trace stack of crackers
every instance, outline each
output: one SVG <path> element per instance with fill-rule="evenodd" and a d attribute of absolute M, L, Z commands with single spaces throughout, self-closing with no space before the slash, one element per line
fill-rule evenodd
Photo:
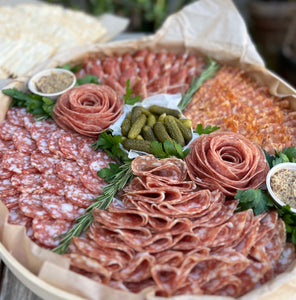
<path fill-rule="evenodd" d="M 26 74 L 33 68 L 41 62 L 51 57 L 60 51 L 73 47 L 98 42 L 103 38 L 106 33 L 106 29 L 98 19 L 80 11 L 69 10 L 57 5 L 27 3 L 13 6 L 5 5 L 0 7 L 0 79 L 15 78 Z"/>

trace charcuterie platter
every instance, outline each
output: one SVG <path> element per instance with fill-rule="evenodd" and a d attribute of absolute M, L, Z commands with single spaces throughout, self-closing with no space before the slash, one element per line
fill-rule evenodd
<path fill-rule="evenodd" d="M 293 265 L 295 261 L 293 214 L 287 206 L 277 207 L 264 187 L 271 166 L 288 160 L 295 163 L 295 90 L 264 68 L 260 57 L 251 43 L 243 44 L 248 38 L 244 24 L 231 3 L 223 0 L 219 5 L 210 1 L 200 1 L 168 19 L 161 30 L 154 35 L 131 43 L 122 42 L 90 46 L 83 49 L 74 49 L 70 58 L 68 54 L 58 55 L 34 72 L 55 67 L 71 69 L 77 81 L 74 87 L 64 90 L 57 100 L 30 93 L 26 88 L 27 77 L 3 90 L 3 104 L 6 100 L 5 120 L 0 124 L 1 152 L 2 159 L 0 189 L 3 215 L 8 215 L 3 225 L 2 242 L 15 258 L 40 279 L 56 287 L 80 297 L 95 299 L 124 297 L 130 299 L 189 296 L 196 300 L 202 295 L 265 299 L 271 290 L 275 295 L 284 288 L 288 294 L 289 281 L 295 280 Z M 224 38 L 219 48 L 215 43 L 218 29 L 214 29 L 205 42 L 199 26 L 188 31 L 186 26 L 176 24 L 201 17 L 201 11 L 210 11 L 215 21 L 215 13 L 220 16 L 221 9 L 227 9 L 240 30 L 237 37 Z M 21 242 L 26 250 L 20 254 L 16 249 Z M 43 80 L 41 85 L 47 89 L 52 82 Z M 197 38 L 192 41 L 193 30 Z M 16 236 L 23 236 L 17 242 Z"/>

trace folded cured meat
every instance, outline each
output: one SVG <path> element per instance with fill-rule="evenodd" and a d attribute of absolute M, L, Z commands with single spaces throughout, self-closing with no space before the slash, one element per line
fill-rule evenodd
<path fill-rule="evenodd" d="M 216 132 L 206 135 L 202 135 L 193 141 L 190 145 L 191 150 L 189 154 L 185 159 L 188 167 L 188 172 L 191 179 L 198 186 L 202 188 L 207 188 L 211 190 L 219 189 L 227 196 L 234 196 L 237 190 L 255 189 L 260 187 L 264 183 L 269 170 L 269 166 L 262 150 L 259 146 L 253 143 L 240 134 L 231 132 Z"/>
<path fill-rule="evenodd" d="M 122 112 L 123 104 L 122 99 L 119 98 L 114 90 L 108 86 L 104 85 L 90 84 L 85 84 L 71 89 L 59 97 L 53 111 L 53 117 L 56 122 L 61 128 L 74 131 L 83 135 L 93 137 L 97 137 L 99 133 L 105 130 L 119 118 Z"/>
<path fill-rule="evenodd" d="M 295 252 L 291 250 L 291 244 L 285 242 L 285 231 L 284 224 L 275 211 L 256 216 L 249 210 L 236 213 L 237 200 L 227 200 L 220 190 L 209 191 L 209 189 L 193 190 L 187 175 L 187 168 L 183 161 L 173 158 L 158 160 L 149 154 L 134 159 L 132 163 L 133 172 L 137 175 L 125 189 L 123 195 L 112 203 L 107 211 L 97 209 L 93 211 L 94 221 L 84 237 L 75 237 L 67 255 L 71 261 L 71 269 L 102 283 L 100 268 L 95 267 L 99 264 L 110 273 L 109 285 L 114 288 L 132 292 L 139 292 L 145 288 L 153 289 L 155 295 L 167 297 L 183 294 L 209 294 L 239 297 L 285 270 L 295 257 Z M 93 269 L 85 265 L 86 257 L 95 260 Z"/>

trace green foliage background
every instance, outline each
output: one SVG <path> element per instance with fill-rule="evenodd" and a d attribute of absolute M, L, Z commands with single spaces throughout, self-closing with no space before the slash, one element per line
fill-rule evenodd
<path fill-rule="evenodd" d="M 160 27 L 167 16 L 181 9 L 185 5 L 194 2 L 194 0 L 114 0 L 116 1 L 108 0 L 86 0 L 82 1 L 68 0 L 43 0 L 46 2 L 57 4 L 61 4 L 66 7 L 83 10 L 93 15 L 97 16 L 107 12 L 130 18 L 130 24 L 129 31 L 140 32 L 153 32 Z"/>

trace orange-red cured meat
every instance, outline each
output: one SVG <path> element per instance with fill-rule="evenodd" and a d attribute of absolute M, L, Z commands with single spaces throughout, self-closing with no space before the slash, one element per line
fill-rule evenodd
<path fill-rule="evenodd" d="M 16 174 L 11 177 L 11 182 L 14 188 L 23 193 L 29 193 L 40 194 L 45 192 L 45 190 L 42 185 L 41 182 L 41 174 L 39 173 L 33 173 L 29 174 Z"/>
<path fill-rule="evenodd" d="M 56 195 L 63 196 L 65 192 L 64 188 L 65 190 L 66 183 L 55 174 L 49 174 L 45 173 L 41 176 L 40 180 L 45 190 L 51 193 Z"/>
<path fill-rule="evenodd" d="M 77 159 L 79 154 L 78 149 L 78 145 L 81 140 L 81 137 L 75 134 L 71 133 L 65 133 L 61 135 L 58 141 L 59 147 L 59 148 L 64 155 L 65 158 L 70 159 L 76 160 L 76 157 Z"/>
<path fill-rule="evenodd" d="M 54 107 L 53 114 L 54 119 L 59 126 L 65 129 L 69 129 L 87 136 L 95 137 L 100 133 L 107 128 L 117 120 L 121 114 L 123 105 L 122 101 L 118 99 L 117 94 L 109 87 L 104 85 L 86 84 L 81 86 L 72 88 L 61 96 Z"/>
<path fill-rule="evenodd" d="M 25 154 L 30 155 L 36 148 L 36 143 L 31 137 L 29 132 L 25 129 L 21 129 L 16 132 L 15 133 L 13 136 L 13 142 L 16 149 L 17 150 Z"/>
<path fill-rule="evenodd" d="M 15 195 L 3 197 L 1 197 L 1 200 L 8 209 L 10 209 L 14 207 L 18 207 L 18 201 L 20 194 L 15 194 Z"/>
<path fill-rule="evenodd" d="M 72 160 L 62 159 L 56 165 L 56 172 L 59 177 L 63 180 L 67 182 L 79 182 L 80 180 L 80 173 L 81 169 L 77 162 Z"/>
<path fill-rule="evenodd" d="M 22 127 L 24 126 L 24 118 L 29 115 L 31 114 L 27 113 L 25 108 L 11 107 L 7 112 L 6 117 L 8 121 L 12 124 L 17 126 Z"/>
<path fill-rule="evenodd" d="M 33 152 L 31 155 L 31 164 L 40 172 L 44 174 L 54 174 L 55 172 L 55 168 L 56 164 L 61 160 L 59 158 L 51 154 L 46 155 L 42 154 L 38 149 L 37 151 L 33 151 Z"/>
<path fill-rule="evenodd" d="M 254 144 L 241 135 L 236 133 L 228 132 L 215 132 L 208 135 L 202 135 L 193 141 L 190 145 L 191 150 L 189 154 L 185 159 L 188 166 L 188 172 L 191 179 L 200 187 L 212 190 L 219 189 L 227 196 L 234 196 L 237 190 L 255 189 L 260 187 L 264 183 L 269 170 L 269 166 L 266 160 L 263 152 L 260 147 Z"/>
<path fill-rule="evenodd" d="M 58 130 L 49 134 L 48 139 L 48 147 L 51 152 L 59 157 L 63 157 L 65 156 L 63 152 L 60 150 L 59 143 L 59 138 L 66 132 L 63 130 Z"/>
<path fill-rule="evenodd" d="M 12 140 L 10 141 L 8 141 L 0 139 L 0 157 L 2 157 L 6 151 L 15 149 L 14 144 Z"/>
<path fill-rule="evenodd" d="M 42 195 L 38 194 L 36 194 L 22 193 L 20 197 L 19 198 L 19 207 L 23 214 L 29 217 L 34 218 L 43 219 L 48 217 L 48 215 L 47 211 L 43 208 L 42 203 Z"/>
<path fill-rule="evenodd" d="M 18 192 L 13 186 L 10 178 L 5 178 L 7 179 L 1 179 L 0 182 L 0 196 L 3 197 L 12 196 L 18 194 Z"/>
<path fill-rule="evenodd" d="M 9 209 L 8 218 L 8 223 L 11 224 L 18 225 L 22 225 L 28 228 L 32 223 L 32 218 L 25 215 L 22 212 L 18 206 L 15 206 Z"/>

